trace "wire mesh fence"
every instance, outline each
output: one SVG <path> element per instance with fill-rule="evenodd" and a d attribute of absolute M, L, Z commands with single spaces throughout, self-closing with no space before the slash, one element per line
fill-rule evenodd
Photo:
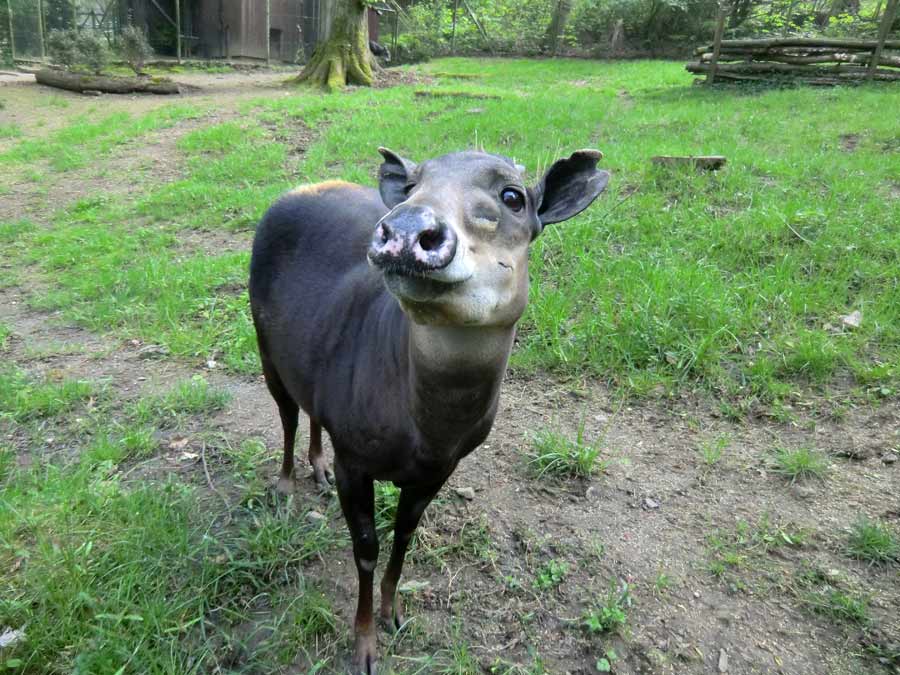
<path fill-rule="evenodd" d="M 242 58 L 292 62 L 306 58 L 312 52 L 321 35 L 327 34 L 333 0 L 0 0 L 0 62 L 46 59 L 50 33 L 55 30 L 75 29 L 105 39 L 109 47 L 114 45 L 126 25 L 134 25 L 144 32 L 156 54 L 161 57 Z"/>

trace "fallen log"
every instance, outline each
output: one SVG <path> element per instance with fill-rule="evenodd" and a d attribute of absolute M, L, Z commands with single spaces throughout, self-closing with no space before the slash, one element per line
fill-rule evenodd
<path fill-rule="evenodd" d="M 179 84 L 171 80 L 166 79 L 108 76 L 79 73 L 55 69 L 43 69 L 35 73 L 36 81 L 41 84 L 76 92 L 95 91 L 114 94 L 147 93 L 167 95 L 180 94 L 181 90 Z"/>
<path fill-rule="evenodd" d="M 674 166 L 685 165 L 694 167 L 695 169 L 708 170 L 717 170 L 723 167 L 727 161 L 726 157 L 722 156 L 653 156 L 650 163 L 661 166 Z"/>
<path fill-rule="evenodd" d="M 858 54 L 842 53 L 821 54 L 813 56 L 797 56 L 785 54 L 771 53 L 762 54 L 729 52 L 722 52 L 719 57 L 719 62 L 733 62 L 760 61 L 775 62 L 800 65 L 839 63 L 861 64 L 866 65 L 870 62 L 871 56 Z M 879 61 L 879 66 L 894 67 L 900 67 L 900 57 L 888 56 L 882 56 Z M 712 58 L 712 53 L 704 53 L 699 60 L 704 63 L 710 62 Z"/>
<path fill-rule="evenodd" d="M 456 98 L 478 100 L 499 100 L 501 97 L 495 94 L 459 91 L 422 90 L 416 90 L 413 95 L 420 98 Z"/>
<path fill-rule="evenodd" d="M 831 38 L 772 38 L 770 39 L 752 39 L 722 40 L 721 45 L 723 50 L 729 50 L 735 48 L 755 48 L 768 49 L 782 47 L 828 47 L 849 50 L 860 50 L 873 51 L 877 45 L 876 40 L 870 40 Z M 900 40 L 887 40 L 884 45 L 884 49 L 900 49 Z M 707 44 L 696 49 L 695 54 L 713 51 L 713 45 Z"/>
<path fill-rule="evenodd" d="M 763 73 L 774 74 L 795 75 L 810 78 L 820 76 L 826 78 L 860 79 L 866 76 L 868 71 L 866 67 L 856 66 L 836 65 L 832 67 L 814 67 L 776 63 L 745 62 L 718 64 L 716 72 L 730 72 L 746 74 L 756 74 Z M 711 64 L 698 62 L 689 62 L 685 68 L 692 73 L 708 73 L 711 69 Z M 900 72 L 882 69 L 878 69 L 875 73 L 875 79 L 884 80 L 900 80 Z"/>

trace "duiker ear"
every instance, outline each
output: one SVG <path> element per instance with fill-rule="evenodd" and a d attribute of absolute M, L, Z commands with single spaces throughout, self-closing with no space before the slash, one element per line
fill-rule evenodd
<path fill-rule="evenodd" d="M 391 209 L 406 199 L 405 189 L 410 175 L 416 167 L 416 164 L 383 147 L 379 147 L 378 151 L 385 158 L 379 169 L 379 188 L 382 199 L 387 207 Z"/>
<path fill-rule="evenodd" d="M 534 201 L 541 227 L 566 220 L 585 210 L 605 188 L 609 179 L 609 172 L 597 169 L 597 163 L 602 157 L 602 153 L 596 150 L 586 149 L 574 152 L 569 158 L 556 161 L 548 170 L 540 182 L 533 190 Z"/>

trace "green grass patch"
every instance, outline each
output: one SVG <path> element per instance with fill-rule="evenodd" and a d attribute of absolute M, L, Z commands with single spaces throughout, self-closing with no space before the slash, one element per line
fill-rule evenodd
<path fill-rule="evenodd" d="M 821 453 L 815 450 L 804 447 L 793 449 L 782 447 L 777 447 L 774 452 L 772 460 L 772 471 L 787 478 L 792 482 L 824 477 L 827 473 L 829 468 L 827 458 Z"/>
<path fill-rule="evenodd" d="M 22 132 L 18 125 L 11 123 L 0 123 L 0 139 L 18 138 L 22 136 Z"/>
<path fill-rule="evenodd" d="M 582 625 L 589 634 L 604 634 L 613 633 L 627 626 L 628 611 L 632 604 L 629 586 L 624 582 L 619 586 L 613 585 L 602 600 L 596 603 L 584 613 Z"/>
<path fill-rule="evenodd" d="M 540 591 L 555 589 L 562 583 L 569 572 L 569 566 L 567 562 L 555 559 L 551 559 L 535 573 L 534 588 Z"/>
<path fill-rule="evenodd" d="M 416 160 L 477 145 L 524 162 L 532 184 L 554 158 L 593 144 L 606 152 L 602 165 L 614 173 L 608 193 L 579 218 L 548 228 L 533 246 L 531 301 L 521 324 L 513 367 L 600 376 L 637 395 L 699 385 L 715 391 L 736 417 L 760 402 L 777 412 L 806 391 L 854 388 L 877 399 L 895 397 L 900 376 L 900 244 L 892 186 L 900 170 L 900 155 L 886 151 L 897 134 L 881 111 L 890 95 L 883 87 L 735 91 L 692 87 L 680 64 L 656 62 L 602 63 L 562 59 L 536 61 L 443 59 L 422 69 L 440 76 L 430 90 L 499 97 L 472 101 L 457 97 L 418 98 L 408 85 L 382 90 L 356 89 L 332 96 L 308 92 L 241 103 L 242 121 L 199 128 L 178 141 L 186 177 L 166 185 L 142 187 L 130 201 L 91 199 L 58 215 L 52 233 L 23 234 L 34 243 L 32 259 L 57 286 L 41 301 L 96 329 L 114 330 L 164 344 L 176 355 L 218 359 L 237 372 L 258 372 L 255 343 L 242 285 L 246 279 L 247 254 L 191 255 L 178 248 L 178 233 L 186 228 L 247 230 L 291 183 L 340 178 L 372 185 L 380 159 L 374 149 L 383 144 Z M 177 105 L 136 117 L 115 113 L 96 121 L 77 119 L 42 142 L 25 138 L 0 157 L 0 163 L 22 164 L 46 159 L 54 166 L 82 166 L 121 141 L 198 113 Z M 730 163 L 714 174 L 658 169 L 648 163 L 653 154 L 725 154 Z M 316 139 L 301 155 L 283 141 L 295 126 Z M 857 133 L 861 141 L 852 153 L 841 148 L 840 136 Z M 841 318 L 858 309 L 863 317 L 857 329 L 844 326 Z"/>
<path fill-rule="evenodd" d="M 89 381 L 68 379 L 60 381 L 46 380 L 38 382 L 33 381 L 23 372 L 14 368 L 5 367 L 0 372 L 0 418 L 6 417 L 18 422 L 22 422 L 40 418 L 50 418 L 70 411 L 90 398 L 98 392 L 97 386 Z"/>
<path fill-rule="evenodd" d="M 210 386 L 207 380 L 201 376 L 196 375 L 189 380 L 182 381 L 166 392 L 161 394 L 142 398 L 136 404 L 133 415 L 139 424 L 161 419 L 171 420 L 190 415 L 204 415 L 211 414 L 223 409 L 231 399 L 228 392 Z"/>
<path fill-rule="evenodd" d="M 605 470 L 607 463 L 600 458 L 601 451 L 599 439 L 590 444 L 586 441 L 584 433 L 584 423 L 581 422 L 574 440 L 559 430 L 545 429 L 538 432 L 531 441 L 532 449 L 526 452 L 526 465 L 529 472 L 537 478 L 547 476 L 588 478 Z"/>
<path fill-rule="evenodd" d="M 133 116 L 125 112 L 115 112 L 99 119 L 80 116 L 66 126 L 44 138 L 23 140 L 9 150 L 0 154 L 0 165 L 17 165 L 45 159 L 55 171 L 64 171 L 83 167 L 89 162 L 108 153 L 112 148 L 149 132 L 173 126 L 182 120 L 200 116 L 200 111 L 192 106 L 169 105 L 139 116 Z"/>
<path fill-rule="evenodd" d="M 900 560 L 900 541 L 895 533 L 885 524 L 867 519 L 861 519 L 852 526 L 846 545 L 847 554 L 854 558 L 871 563 L 882 564 L 893 562 Z"/>
<path fill-rule="evenodd" d="M 262 621 L 254 603 L 263 593 L 285 598 L 266 616 L 264 624 L 280 631 L 240 660 L 253 672 L 275 672 L 319 639 L 333 637 L 338 621 L 323 596 L 311 590 L 302 573 L 305 562 L 347 542 L 325 523 L 313 524 L 290 505 L 237 508 L 232 526 L 223 529 L 198 492 L 176 481 L 127 483 L 115 472 L 115 463 L 124 458 L 128 443 L 114 435 L 99 435 L 83 447 L 77 460 L 64 466 L 39 461 L 27 469 L 15 469 L 11 453 L 0 446 L 0 563 L 6 571 L 0 578 L 0 612 L 5 626 L 25 630 L 26 638 L 0 655 L 0 667 L 22 673 L 83 672 L 199 673 L 211 670 L 225 645 L 239 645 L 247 637 L 246 626 Z"/>

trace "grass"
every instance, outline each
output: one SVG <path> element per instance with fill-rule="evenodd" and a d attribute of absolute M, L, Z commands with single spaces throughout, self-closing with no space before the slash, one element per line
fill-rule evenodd
<path fill-rule="evenodd" d="M 803 447 L 794 449 L 779 447 L 774 450 L 772 468 L 774 472 L 787 478 L 792 482 L 801 481 L 816 478 L 822 479 L 828 472 L 828 462 L 825 456 L 815 450 Z"/>
<path fill-rule="evenodd" d="M 25 373 L 17 369 L 5 367 L 0 372 L 0 419 L 6 417 L 18 422 L 51 417 L 70 411 L 78 405 L 85 402 L 99 390 L 93 383 L 81 380 L 71 380 L 55 381 L 47 380 L 35 382 L 28 378 Z"/>
<path fill-rule="evenodd" d="M 722 434 L 713 439 L 707 439 L 702 441 L 699 446 L 698 451 L 705 467 L 709 470 L 719 463 L 728 447 L 730 446 L 731 440 L 730 436 L 726 434 Z"/>
<path fill-rule="evenodd" d="M 18 125 L 11 123 L 2 123 L 0 126 L 0 139 L 5 139 L 18 138 L 22 136 L 22 132 Z"/>
<path fill-rule="evenodd" d="M 607 593 L 604 599 L 586 611 L 583 617 L 582 624 L 586 631 L 591 634 L 605 634 L 619 631 L 627 625 L 628 611 L 632 604 L 632 600 L 628 585 L 622 582 L 621 586 L 614 585 Z"/>
<path fill-rule="evenodd" d="M 885 524 L 864 518 L 858 521 L 852 526 L 846 545 L 847 554 L 854 558 L 874 564 L 883 564 L 900 561 L 900 541 L 895 533 L 890 530 Z"/>
<path fill-rule="evenodd" d="M 166 392 L 139 400 L 134 410 L 133 416 L 140 423 L 146 423 L 161 418 L 170 420 L 189 415 L 201 415 L 210 414 L 223 409 L 230 400 L 230 396 L 226 391 L 211 387 L 206 379 L 196 374 L 191 379 L 180 382 Z"/>
<path fill-rule="evenodd" d="M 526 455 L 528 471 L 539 479 L 544 476 L 589 478 L 605 469 L 606 463 L 600 459 L 600 439 L 591 444 L 586 443 L 584 435 L 584 422 L 579 425 L 575 440 L 559 431 L 548 429 L 541 430 L 532 438 L 532 448 Z"/>
<path fill-rule="evenodd" d="M 869 609 L 870 605 L 870 597 L 851 589 L 839 587 L 838 575 L 825 573 L 815 568 L 807 568 L 798 573 L 799 589 L 798 596 L 803 605 L 815 613 L 825 616 L 835 622 L 865 627 L 871 624 L 872 620 Z"/>
<path fill-rule="evenodd" d="M 0 166 L 25 164 L 45 159 L 55 171 L 65 171 L 80 168 L 110 152 L 115 147 L 151 131 L 170 127 L 182 120 L 199 116 L 200 112 L 195 108 L 188 106 L 168 106 L 140 116 L 133 116 L 121 111 L 107 115 L 98 120 L 83 116 L 77 118 L 68 125 L 53 133 L 48 138 L 36 139 L 25 138 L 12 148 L 0 154 Z"/>
<path fill-rule="evenodd" d="M 540 591 L 555 589 L 562 583 L 569 572 L 569 566 L 567 562 L 555 559 L 551 559 L 535 573 L 534 588 Z"/>
<path fill-rule="evenodd" d="M 469 114 L 466 102 L 455 98 L 418 99 L 410 87 L 322 96 L 305 93 L 242 103 L 242 121 L 202 128 L 180 139 L 186 177 L 164 186 L 147 185 L 131 200 L 92 200 L 59 213 L 53 233 L 29 235 L 41 253 L 31 259 L 53 279 L 55 288 L 43 301 L 95 329 L 116 330 L 163 343 L 176 355 L 206 358 L 217 353 L 228 368 L 244 373 L 258 370 L 244 290 L 246 254 L 189 257 L 176 266 L 180 230 L 252 227 L 268 204 L 289 184 L 336 177 L 371 184 L 379 160 L 373 148 L 384 144 L 417 159 L 475 144 L 514 156 L 528 167 L 531 183 L 555 156 L 584 145 L 599 145 L 614 176 L 609 193 L 582 216 L 546 231 L 533 247 L 531 301 L 520 328 L 514 367 L 596 375 L 639 395 L 699 383 L 727 401 L 779 406 L 811 390 L 852 385 L 862 394 L 894 397 L 900 375 L 900 291 L 894 281 L 900 274 L 891 181 L 900 169 L 898 154 L 882 151 L 894 136 L 890 121 L 878 114 L 888 93 L 880 87 L 751 91 L 693 89 L 679 64 L 495 60 L 483 68 L 466 59 L 446 59 L 423 68 L 440 75 L 432 89 L 499 96 L 478 101 L 484 113 Z M 112 113 L 98 123 L 77 119 L 42 142 L 26 136 L 0 158 L 0 165 L 47 160 L 54 166 L 73 166 L 100 157 L 120 142 L 200 113 L 184 106 L 170 106 L 138 118 Z M 718 173 L 700 174 L 651 168 L 649 155 L 705 152 L 727 154 L 730 165 Z M 266 130 L 308 128 L 316 139 L 299 160 Z M 840 149 L 840 135 L 864 132 L 854 153 Z M 858 308 L 864 317 L 858 329 L 842 328 L 841 317 Z M 92 256 L 75 255 L 83 246 Z"/>
<path fill-rule="evenodd" d="M 530 303 L 520 327 L 513 368 L 601 378 L 636 396 L 702 387 L 738 418 L 760 405 L 776 412 L 809 395 L 893 400 L 900 385 L 900 246 L 893 186 L 900 171 L 890 92 L 882 87 L 750 91 L 697 89 L 678 63 L 446 59 L 422 68 L 437 78 L 431 89 L 486 94 L 476 115 L 464 98 L 417 99 L 411 86 L 326 96 L 302 92 L 241 102 L 239 121 L 203 125 L 198 108 L 174 104 L 140 115 L 107 110 L 71 114 L 63 127 L 7 130 L 0 170 L 52 203 L 58 186 L 121 152 L 140 152 L 148 135 L 192 118 L 199 126 L 177 142 L 179 176 L 161 185 L 151 173 L 124 196 L 92 192 L 43 219 L 0 221 L 0 285 L 38 283 L 28 302 L 94 330 L 159 346 L 159 353 L 191 363 L 214 360 L 232 372 L 258 376 L 259 366 L 245 287 L 251 230 L 269 204 L 292 184 L 336 177 L 373 185 L 382 144 L 417 160 L 477 144 L 525 162 L 532 185 L 550 161 L 578 147 L 599 146 L 614 177 L 608 193 L 579 218 L 548 228 L 532 247 Z M 6 364 L 0 369 L 0 615 L 5 626 L 26 627 L 28 639 L 0 657 L 0 669 L 19 672 L 204 672 L 236 666 L 248 672 L 334 668 L 349 629 L 304 572 L 312 560 L 348 543 L 345 531 L 329 527 L 337 512 L 314 525 L 294 503 L 273 503 L 262 469 L 276 460 L 259 441 L 203 435 L 210 456 L 228 465 L 227 515 L 220 499 L 173 476 L 136 481 L 126 476 L 133 459 L 152 459 L 166 430 L 223 408 L 229 396 L 201 377 L 120 406 L 102 383 L 34 377 Z M 489 569 L 497 557 L 491 521 L 482 516 L 420 527 L 410 560 Z M 762 519 L 710 537 L 710 569 L 731 580 L 780 549 L 803 547 L 803 532 Z M 591 476 L 605 467 L 598 443 L 587 443 L 582 424 L 575 435 L 544 429 L 530 447 L 529 470 L 540 476 Z M 866 626 L 873 610 L 866 595 L 828 580 L 803 582 L 798 596 L 805 605 L 838 622 Z M 434 656 L 404 660 L 416 672 L 475 672 L 483 665 L 464 639 L 452 634 Z M 616 588 L 585 610 L 584 629 L 599 636 L 625 627 L 631 598 Z M 729 157 L 728 168 L 713 175 L 653 169 L 651 154 L 722 153 Z M 792 480 L 824 474 L 827 464 L 815 451 L 778 449 L 772 466 Z M 853 527 L 845 552 L 868 563 L 896 551 L 877 530 Z M 379 483 L 377 519 L 385 557 L 397 488 Z M 570 575 L 565 561 L 554 559 L 532 571 L 537 590 L 557 589 Z M 718 438 L 700 444 L 699 459 L 708 468 L 722 463 L 728 443 Z M 44 431 L 66 440 L 67 453 L 40 453 Z M 499 664 L 500 672 L 545 672 L 537 656 L 532 667 Z M 39 104 L 52 109 L 77 108 L 63 97 L 44 97 Z M 840 149 L 842 133 L 861 133 L 855 152 Z M 853 330 L 840 318 L 858 308 L 864 320 Z M 295 131 L 312 140 L 301 154 L 290 139 Z M 235 242 L 235 251 L 218 250 L 224 235 Z M 30 466 L 17 465 L 22 451 L 36 458 Z M 659 574 L 655 590 L 665 591 L 668 576 Z M 0 325 L 0 350 L 11 331 Z"/>

